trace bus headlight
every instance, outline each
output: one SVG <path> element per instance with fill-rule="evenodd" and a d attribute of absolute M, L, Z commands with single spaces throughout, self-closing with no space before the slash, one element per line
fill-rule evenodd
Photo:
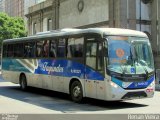
<path fill-rule="evenodd" d="M 148 86 L 150 87 L 154 87 L 155 86 L 155 82 L 153 82 Z"/>
<path fill-rule="evenodd" d="M 154 94 L 154 89 L 156 88 L 152 88 L 155 86 L 155 82 L 152 82 L 148 87 L 146 90 L 147 93 L 151 93 Z"/>
<path fill-rule="evenodd" d="M 112 87 L 117 88 L 118 88 L 118 85 L 111 81 L 110 83 Z"/>

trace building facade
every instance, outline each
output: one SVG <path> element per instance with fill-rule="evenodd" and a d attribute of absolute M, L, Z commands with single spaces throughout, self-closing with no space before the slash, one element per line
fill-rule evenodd
<path fill-rule="evenodd" d="M 45 0 L 47 1 L 36 5 L 29 8 L 29 12 L 26 16 L 30 19 L 29 24 L 30 28 L 33 28 L 33 23 L 37 23 L 38 31 L 46 31 L 46 28 L 41 26 L 45 26 L 47 23 L 45 19 L 47 19 L 47 18 L 52 20 L 52 29 L 59 29 L 69 27 L 83 28 L 88 27 L 114 27 L 127 28 L 139 30 L 144 31 L 149 34 L 151 34 L 151 26 L 152 16 L 151 14 L 153 6 L 152 4 L 158 2 L 157 0 L 117 0 L 98 0 L 100 1 L 94 0 Z M 37 18 L 38 18 L 42 21 L 40 23 Z M 33 30 L 29 34 L 33 34 Z M 145 2 L 145 1 L 149 1 L 150 2 Z"/>
<path fill-rule="evenodd" d="M 160 61 L 160 5 L 160 0 L 46 0 L 46 1 L 35 5 L 29 8 L 29 12 L 26 15 L 28 19 L 29 36 L 35 34 L 39 32 L 50 30 L 66 28 L 77 28 L 100 27 L 106 27 L 127 28 L 142 31 L 146 33 L 150 38 L 150 39 L 152 46 L 155 59 L 155 65 L 157 69 L 160 68 L 160 64 L 158 64 Z"/>
<path fill-rule="evenodd" d="M 0 12 L 4 12 L 5 10 L 5 4 L 4 0 L 0 0 Z"/>
<path fill-rule="evenodd" d="M 37 33 L 38 32 L 50 30 L 54 29 L 58 29 L 59 27 L 55 26 L 60 24 L 55 22 L 58 21 L 58 17 L 57 16 L 55 16 L 59 14 L 58 11 L 56 15 L 55 11 L 56 12 L 55 8 L 56 10 L 56 0 L 48 0 L 46 1 L 41 3 L 33 6 L 29 8 L 29 11 L 27 15 L 26 13 L 26 15 L 28 19 L 28 26 L 29 32 L 28 30 L 29 35 L 32 35 Z"/>
<path fill-rule="evenodd" d="M 9 16 L 16 17 L 21 17 L 25 19 L 25 14 L 29 13 L 28 12 L 28 9 L 29 7 L 44 1 L 46 0 L 1 0 L 0 2 L 3 1 L 4 1 L 4 12 L 8 14 Z"/>
<path fill-rule="evenodd" d="M 34 5 L 45 1 L 46 0 L 24 0 L 24 15 L 28 14 L 28 8 Z"/>
<path fill-rule="evenodd" d="M 6 12 L 9 16 L 16 17 L 23 17 L 24 19 L 24 6 L 23 8 L 24 4 L 24 0 L 5 0 L 5 14 Z"/>
<path fill-rule="evenodd" d="M 2 11 L 6 13 L 10 16 L 15 17 L 19 17 L 23 18 L 26 26 L 26 30 L 28 28 L 27 23 L 28 20 L 26 16 L 24 15 L 27 14 L 28 14 L 28 8 L 34 5 L 42 2 L 46 0 L 3 0 L 4 2 L 4 11 Z"/>

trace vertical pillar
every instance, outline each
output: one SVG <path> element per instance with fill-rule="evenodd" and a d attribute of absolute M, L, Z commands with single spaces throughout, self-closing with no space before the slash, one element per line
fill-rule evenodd
<path fill-rule="evenodd" d="M 55 0 L 55 29 L 59 29 L 59 12 L 60 0 Z"/>
<path fill-rule="evenodd" d="M 40 31 L 43 32 L 43 8 L 40 12 Z"/>
<path fill-rule="evenodd" d="M 157 19 L 157 27 L 158 25 L 157 30 L 157 35 L 158 33 L 157 37 L 158 41 L 157 39 L 158 43 L 158 51 L 160 56 L 160 0 L 157 0 L 158 4 L 157 2 L 157 13 L 158 11 L 157 16 L 158 16 Z"/>
<path fill-rule="evenodd" d="M 127 0 L 109 0 L 109 25 L 110 27 L 123 28 L 127 28 L 127 22 L 128 24 L 127 17 Z"/>
<path fill-rule="evenodd" d="M 114 3 L 114 23 L 115 27 L 120 27 L 120 11 L 121 13 L 120 6 L 121 0 L 115 0 Z"/>
<path fill-rule="evenodd" d="M 136 0 L 128 0 L 127 11 L 128 11 L 127 15 L 128 13 L 128 28 L 131 29 L 136 30 Z"/>
<path fill-rule="evenodd" d="M 115 1 L 114 3 L 115 0 L 109 0 L 109 27 L 114 28 L 115 26 L 115 20 L 114 16 L 115 12 L 114 13 L 115 9 L 115 4 L 114 6 Z"/>
<path fill-rule="evenodd" d="M 52 29 L 59 29 L 59 9 L 60 1 L 58 0 L 53 0 L 52 5 L 52 9 L 53 13 L 52 16 L 52 20 L 53 24 Z"/>
<path fill-rule="evenodd" d="M 160 0 L 153 0 L 152 5 L 151 14 L 152 12 L 151 21 L 151 43 L 154 55 L 157 55 L 158 51 L 158 47 L 157 32 L 157 11 L 158 13 L 157 2 Z"/>
<path fill-rule="evenodd" d="M 32 35 L 33 32 L 32 29 L 33 31 L 32 26 L 32 15 L 29 15 L 28 18 L 28 35 Z"/>
<path fill-rule="evenodd" d="M 127 18 L 127 0 L 117 0 L 120 1 L 119 6 L 120 4 L 119 8 L 120 14 L 119 12 L 120 21 L 117 22 L 119 22 L 118 27 L 123 28 L 127 28 L 128 21 Z"/>

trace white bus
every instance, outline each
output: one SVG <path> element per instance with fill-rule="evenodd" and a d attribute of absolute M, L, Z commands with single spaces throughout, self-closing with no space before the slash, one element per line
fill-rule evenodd
<path fill-rule="evenodd" d="M 52 31 L 22 38 L 4 40 L 3 44 L 2 69 L 2 74 L 3 78 L 14 83 L 19 84 L 22 90 L 26 90 L 27 86 L 31 86 L 66 93 L 70 94 L 73 101 L 78 102 L 82 101 L 82 98 L 86 97 L 109 101 L 113 101 L 154 97 L 155 85 L 154 64 L 151 46 L 147 35 L 141 32 L 126 29 L 106 28 L 89 28 L 87 29 L 64 29 L 57 31 Z"/>

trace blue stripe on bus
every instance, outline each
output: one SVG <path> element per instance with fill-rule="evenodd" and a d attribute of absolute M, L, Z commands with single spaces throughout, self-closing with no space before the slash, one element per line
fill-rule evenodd
<path fill-rule="evenodd" d="M 39 59 L 38 61 L 38 65 L 34 71 L 35 74 L 54 75 L 53 76 L 74 77 L 78 77 L 82 79 L 95 80 L 104 81 L 104 76 L 102 75 L 98 72 L 94 70 L 89 67 L 87 67 L 84 65 L 80 63 L 69 60 L 55 60 Z M 13 71 L 17 71 L 30 72 L 31 74 L 31 71 L 27 69 L 24 65 L 20 64 L 16 59 L 4 59 L 2 63 L 3 64 L 2 67 L 3 70 Z"/>
<path fill-rule="evenodd" d="M 26 72 L 30 73 L 31 72 L 16 60 L 14 59 L 3 59 L 2 62 L 2 70 L 13 71 L 19 71 Z"/>
<path fill-rule="evenodd" d="M 129 84 L 130 85 L 125 88 L 127 89 L 134 89 L 147 88 L 155 79 L 154 75 L 153 77 L 152 75 L 147 81 L 143 82 L 132 82 Z M 112 81 L 121 87 L 124 88 L 123 84 L 126 82 L 123 82 L 120 80 L 116 78 L 112 77 Z"/>

